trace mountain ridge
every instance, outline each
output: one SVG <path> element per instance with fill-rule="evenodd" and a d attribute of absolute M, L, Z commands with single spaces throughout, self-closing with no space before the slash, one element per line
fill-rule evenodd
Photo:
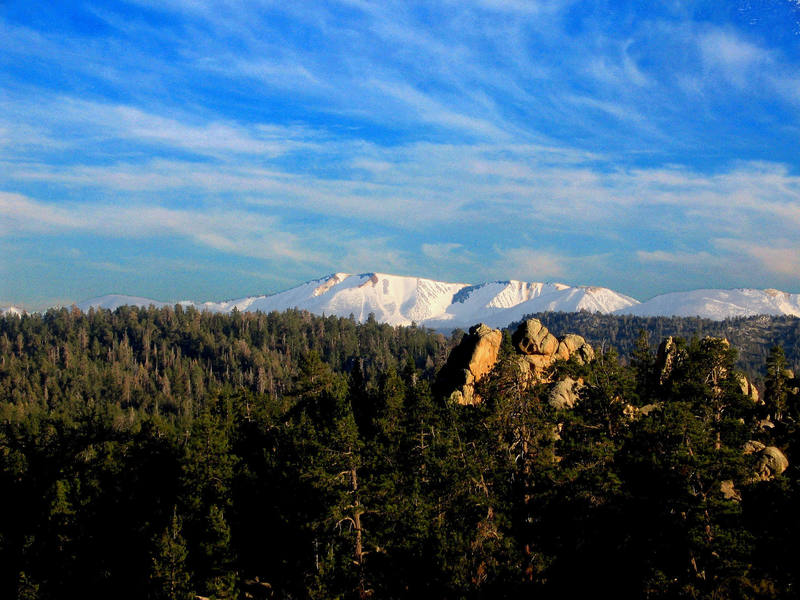
<path fill-rule="evenodd" d="M 536 312 L 598 312 L 602 314 L 648 316 L 697 316 L 716 320 L 757 314 L 800 316 L 800 295 L 769 289 L 740 288 L 728 290 L 708 289 L 662 294 L 643 302 L 605 287 L 593 286 L 573 286 L 556 282 L 531 282 L 509 279 L 475 284 L 437 281 L 429 278 L 394 275 L 377 272 L 355 274 L 336 272 L 272 294 L 248 296 L 219 301 L 200 302 L 188 300 L 171 303 L 143 297 L 111 294 L 86 299 L 75 305 L 85 312 L 92 308 L 115 309 L 123 305 L 164 307 L 176 304 L 216 313 L 228 313 L 234 310 L 270 312 L 298 308 L 312 313 L 354 318 L 363 323 L 372 313 L 376 320 L 394 325 L 409 325 L 415 323 L 439 330 L 449 330 L 468 327 L 480 321 L 495 327 L 502 327 Z M 15 314 L 21 311 L 10 307 L 2 310 L 2 314 Z"/>

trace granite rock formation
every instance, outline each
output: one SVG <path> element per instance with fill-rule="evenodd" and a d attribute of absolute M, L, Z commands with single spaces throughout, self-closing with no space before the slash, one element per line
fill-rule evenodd
<path fill-rule="evenodd" d="M 558 360 L 568 360 L 572 357 L 582 365 L 594 358 L 594 350 L 581 336 L 570 334 L 557 339 L 538 319 L 530 319 L 520 324 L 512 336 L 512 344 L 516 354 L 515 358 L 522 379 L 527 386 L 539 382 L 550 383 L 550 367 Z M 481 323 L 471 328 L 457 347 L 453 349 L 439 377 L 439 384 L 447 390 L 452 400 L 460 404 L 474 404 L 482 401 L 475 391 L 475 384 L 491 371 L 497 362 L 503 333 Z M 555 402 L 560 405 L 574 405 L 579 387 L 579 381 L 560 386 Z"/>
<path fill-rule="evenodd" d="M 453 388 L 451 399 L 460 404 L 475 404 L 481 401 L 480 397 L 474 393 L 474 384 L 488 374 L 497 362 L 500 346 L 502 342 L 502 333 L 481 323 L 472 327 L 459 344 L 451 353 L 445 366 L 440 374 L 440 379 Z"/>

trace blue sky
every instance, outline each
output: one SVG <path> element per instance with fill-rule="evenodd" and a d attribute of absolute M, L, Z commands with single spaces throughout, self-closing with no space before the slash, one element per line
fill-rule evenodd
<path fill-rule="evenodd" d="M 608 2 L 467 0 L 432 2 L 347 0 L 339 2 L 202 1 L 48 2 L 4 0 L 0 10 L 0 302 L 35 309 L 114 291 L 171 300 L 207 300 L 278 291 L 334 271 L 378 271 L 468 282 L 510 278 L 607 286 L 643 300 L 662 292 L 705 287 L 773 287 L 800 293 L 800 3 L 787 0 Z"/>

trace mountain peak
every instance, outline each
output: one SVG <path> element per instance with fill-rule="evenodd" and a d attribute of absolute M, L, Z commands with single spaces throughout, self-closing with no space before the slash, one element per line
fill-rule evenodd
<path fill-rule="evenodd" d="M 445 282 L 425 278 L 370 272 L 356 274 L 337 272 L 275 294 L 247 297 L 219 302 L 183 302 L 184 306 L 193 306 L 200 310 L 225 313 L 233 310 L 270 312 L 298 308 L 312 313 L 347 317 L 351 315 L 364 322 L 372 313 L 378 321 L 395 325 L 407 325 L 413 322 L 433 328 L 447 331 L 457 328 L 466 328 L 481 321 L 493 327 L 503 327 L 533 313 L 551 311 L 575 312 L 583 310 L 608 314 L 627 314 L 643 316 L 697 316 L 719 320 L 727 318 L 760 314 L 800 316 L 800 294 L 789 294 L 776 289 L 700 290 L 662 294 L 643 303 L 608 288 L 597 286 L 572 286 L 561 283 L 528 282 L 510 279 L 476 284 Z M 113 309 L 126 305 L 161 307 L 170 304 L 146 298 L 110 294 L 80 302 L 77 307 L 85 311 L 91 307 Z"/>

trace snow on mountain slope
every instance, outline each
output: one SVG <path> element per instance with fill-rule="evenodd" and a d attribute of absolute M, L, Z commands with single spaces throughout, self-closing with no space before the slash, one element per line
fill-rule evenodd
<path fill-rule="evenodd" d="M 514 281 L 498 281 L 475 285 L 441 282 L 428 279 L 375 273 L 358 274 L 336 273 L 276 294 L 241 298 L 219 302 L 194 303 L 186 300 L 180 304 L 212 312 L 228 313 L 233 310 L 270 312 L 298 308 L 312 313 L 354 318 L 362 323 L 373 313 L 377 321 L 397 325 L 407 325 L 413 322 L 433 328 L 447 331 L 456 328 L 467 328 L 479 321 L 500 328 L 531 313 L 550 311 L 581 311 L 648 316 L 701 316 L 714 319 L 760 314 L 800 316 L 800 294 L 789 294 L 775 290 L 702 290 L 661 295 L 641 304 L 635 299 L 601 287 L 574 287 L 563 284 Z M 92 307 L 115 309 L 123 305 L 162 307 L 168 304 L 150 299 L 117 295 L 109 295 L 80 302 L 78 307 L 85 311 Z"/>
<path fill-rule="evenodd" d="M 421 322 L 443 311 L 450 303 L 453 296 L 464 284 L 444 283 L 426 279 L 372 273 L 356 275 L 337 273 L 323 279 L 311 281 L 286 291 L 271 295 L 245 298 L 219 303 L 200 304 L 196 307 L 216 312 L 229 312 L 235 307 L 242 311 L 281 311 L 292 308 L 299 308 L 313 313 L 347 317 L 352 314 L 359 321 L 365 321 L 372 312 L 377 320 L 394 325 L 409 324 L 413 321 Z"/>
<path fill-rule="evenodd" d="M 717 290 L 711 289 L 677 292 L 660 295 L 642 303 L 617 310 L 615 314 L 628 314 L 640 316 L 698 316 L 715 320 L 721 320 L 727 318 L 752 316 L 762 314 L 800 316 L 800 294 L 792 294 L 772 289 L 761 290 L 751 289 Z"/>
<path fill-rule="evenodd" d="M 583 310 L 606 314 L 638 304 L 637 300 L 606 288 L 596 287 L 569 287 L 562 284 L 553 284 L 554 289 L 544 290 L 544 293 L 525 302 L 508 309 L 497 315 L 494 320 L 498 323 L 518 321 L 526 314 L 551 311 L 576 312 Z"/>
<path fill-rule="evenodd" d="M 363 323 L 371 313 L 380 322 L 396 325 L 407 325 L 413 322 L 441 329 L 465 328 L 482 321 L 501 326 L 532 312 L 543 310 L 595 310 L 609 312 L 637 301 L 603 288 L 576 288 L 560 284 L 508 281 L 471 285 L 376 273 L 358 274 L 336 273 L 322 279 L 310 281 L 294 288 L 272 295 L 248 297 L 220 302 L 194 303 L 187 301 L 180 304 L 192 305 L 201 310 L 226 313 L 233 310 L 269 312 L 297 308 L 314 313 L 347 317 L 351 315 Z M 114 309 L 126 304 L 144 307 L 151 305 L 158 307 L 168 304 L 145 298 L 109 295 L 80 302 L 78 307 L 85 312 L 90 307 Z"/>
<path fill-rule="evenodd" d="M 24 311 L 14 306 L 10 306 L 5 308 L 0 309 L 0 316 L 22 316 Z"/>
<path fill-rule="evenodd" d="M 604 288 L 572 287 L 558 283 L 532 283 L 513 281 L 497 282 L 465 287 L 453 298 L 453 302 L 441 317 L 433 317 L 425 322 L 427 326 L 443 329 L 448 327 L 462 327 L 482 321 L 492 326 L 504 326 L 528 314 L 547 311 L 557 311 L 574 312 L 582 310 L 606 313 L 637 303 L 636 300 Z"/>

